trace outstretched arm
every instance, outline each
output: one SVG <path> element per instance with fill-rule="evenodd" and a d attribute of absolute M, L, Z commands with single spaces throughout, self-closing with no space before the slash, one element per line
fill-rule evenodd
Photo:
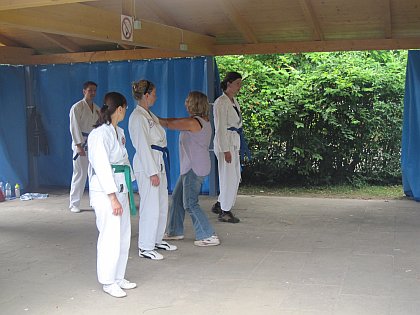
<path fill-rule="evenodd" d="M 196 132 L 197 131 L 201 130 L 201 126 L 199 122 L 195 118 L 191 117 L 186 117 L 188 118 L 159 118 L 159 122 L 163 127 L 175 130 L 188 131 Z"/>

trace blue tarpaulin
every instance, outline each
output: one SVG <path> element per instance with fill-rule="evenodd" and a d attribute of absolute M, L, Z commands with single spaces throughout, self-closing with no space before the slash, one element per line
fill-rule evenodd
<path fill-rule="evenodd" d="M 402 144 L 402 154 L 401 161 L 403 185 L 404 193 L 408 196 L 413 197 L 416 201 L 420 201 L 420 51 L 409 51 L 407 65 L 405 90 L 404 109 Z"/>
<path fill-rule="evenodd" d="M 43 186 L 59 186 L 66 187 L 70 185 L 72 170 L 72 160 L 71 139 L 69 129 L 69 111 L 71 106 L 83 97 L 82 86 L 85 81 L 95 81 L 98 85 L 95 101 L 101 107 L 104 95 L 110 91 L 118 91 L 127 97 L 129 107 L 125 120 L 119 124 L 126 132 L 128 153 L 132 161 L 135 152 L 128 135 L 128 117 L 136 105 L 131 93 L 131 82 L 143 79 L 151 80 L 157 86 L 157 101 L 151 109 L 156 115 L 163 117 L 183 117 L 187 116 L 184 104 L 185 99 L 190 91 L 195 90 L 208 94 L 208 85 L 207 67 L 214 64 L 205 57 L 190 58 L 113 62 L 86 63 L 59 65 L 40 65 L 31 67 L 32 77 L 31 83 L 33 100 L 45 128 L 49 146 L 49 155 L 41 154 L 37 159 L 37 174 L 39 184 Z M 26 133 L 25 67 L 0 66 L 0 97 L 2 114 L 0 118 L 0 180 L 27 185 L 29 180 L 28 155 Z M 168 145 L 171 155 L 171 181 L 173 187 L 179 174 L 178 143 L 178 132 L 167 130 Z M 208 192 L 208 180 L 203 184 L 203 192 Z"/>
<path fill-rule="evenodd" d="M 25 82 L 24 67 L 6 66 L 0 66 L 0 164 L 0 181 L 9 182 L 13 187 L 18 182 L 20 186 L 27 185 L 29 180 L 26 129 L 26 115 Z"/>

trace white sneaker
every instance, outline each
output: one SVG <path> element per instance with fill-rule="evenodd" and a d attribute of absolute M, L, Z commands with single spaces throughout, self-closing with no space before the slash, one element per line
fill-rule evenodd
<path fill-rule="evenodd" d="M 141 250 L 140 248 L 139 252 L 139 256 L 143 258 L 146 258 L 154 260 L 161 260 L 163 259 L 163 255 L 153 250 Z"/>
<path fill-rule="evenodd" d="M 155 250 L 158 249 L 170 251 L 174 251 L 177 250 L 177 246 L 169 244 L 168 242 L 164 241 L 163 241 L 159 244 L 155 244 Z"/>
<path fill-rule="evenodd" d="M 118 284 L 114 283 L 113 284 L 107 285 L 103 285 L 103 291 L 114 297 L 118 298 L 125 297 L 127 294 L 122 290 Z"/>
<path fill-rule="evenodd" d="M 162 238 L 165 240 L 182 240 L 184 239 L 184 235 L 169 235 L 165 233 L 164 237 Z"/>
<path fill-rule="evenodd" d="M 199 240 L 194 241 L 194 245 L 202 247 L 209 246 L 216 246 L 220 244 L 220 240 L 219 240 L 218 236 L 214 235 L 210 237 L 205 239 Z"/>
<path fill-rule="evenodd" d="M 75 206 L 72 206 L 70 209 L 71 212 L 74 213 L 80 213 L 81 212 L 79 208 Z"/>
<path fill-rule="evenodd" d="M 121 279 L 123 280 L 117 281 L 118 286 L 122 289 L 133 289 L 137 287 L 137 284 L 129 281 L 125 279 Z"/>

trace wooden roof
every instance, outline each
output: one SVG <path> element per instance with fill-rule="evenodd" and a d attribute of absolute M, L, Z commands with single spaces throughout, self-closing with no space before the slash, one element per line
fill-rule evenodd
<path fill-rule="evenodd" d="M 298 52 L 354 50 L 405 49 L 420 48 L 420 0 L 205 0 L 89 0 L 85 1 L 69 0 L 0 0 L 0 64 L 35 64 L 161 58 L 204 55 L 252 54 Z M 121 13 L 139 22 L 124 30 L 133 35 L 132 41 L 122 39 Z"/>

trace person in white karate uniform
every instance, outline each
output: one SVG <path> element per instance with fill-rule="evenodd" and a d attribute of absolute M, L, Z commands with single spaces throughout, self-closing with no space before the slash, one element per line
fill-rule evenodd
<path fill-rule="evenodd" d="M 219 185 L 220 191 L 217 202 L 212 206 L 212 212 L 219 214 L 218 220 L 222 222 L 237 223 L 241 221 L 230 211 L 235 203 L 238 189 L 241 178 L 240 152 L 241 142 L 239 131 L 242 131 L 242 117 L 240 107 L 235 97 L 240 90 L 242 81 L 242 76 L 236 72 L 228 72 L 221 84 L 223 94 L 215 100 L 213 108 L 215 129 L 214 146 L 214 152 L 217 158 L 218 162 Z"/>
<path fill-rule="evenodd" d="M 159 119 L 150 111 L 150 107 L 156 102 L 156 89 L 154 84 L 147 80 L 141 80 L 132 84 L 132 94 L 138 104 L 131 114 L 129 120 L 129 132 L 132 143 L 136 151 L 133 161 L 133 167 L 138 186 L 140 196 L 139 219 L 139 237 L 138 244 L 140 257 L 156 260 L 163 260 L 163 255 L 156 251 L 160 249 L 170 251 L 175 250 L 178 248 L 163 240 L 165 230 L 167 222 L 168 210 L 168 187 L 167 176 L 169 176 L 169 158 L 165 131 L 159 123 Z"/>
<path fill-rule="evenodd" d="M 106 94 L 97 127 L 91 132 L 88 138 L 89 152 L 89 189 L 90 201 L 96 216 L 96 224 L 99 231 L 97 246 L 97 274 L 98 280 L 103 286 L 104 291 L 114 297 L 123 297 L 127 295 L 123 289 L 134 289 L 137 284 L 124 279 L 129 251 L 131 235 L 130 212 L 128 194 L 131 187 L 131 182 L 125 178 L 124 172 L 117 172 L 118 167 L 131 175 L 132 171 L 125 146 L 126 141 L 123 129 L 116 125 L 125 118 L 127 107 L 126 97 L 117 92 L 111 92 Z"/>
<path fill-rule="evenodd" d="M 70 131 L 72 139 L 73 161 L 73 171 L 71 183 L 69 208 L 71 212 L 76 213 L 80 212 L 80 202 L 84 192 L 87 178 L 88 167 L 87 144 L 87 139 L 90 132 L 91 132 L 99 117 L 99 108 L 93 101 L 96 95 L 97 86 L 96 82 L 88 81 L 83 84 L 83 92 L 84 98 L 76 103 L 71 107 L 69 115 L 70 121 Z"/>

